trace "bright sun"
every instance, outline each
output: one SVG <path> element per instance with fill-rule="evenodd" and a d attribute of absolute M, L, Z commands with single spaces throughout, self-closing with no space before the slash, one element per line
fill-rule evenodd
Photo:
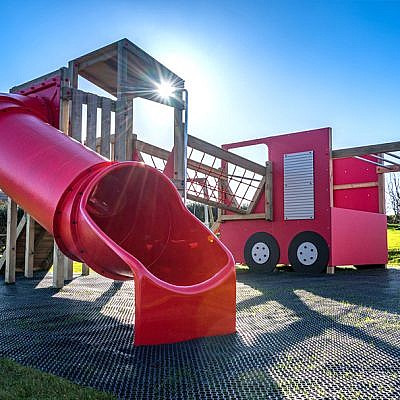
<path fill-rule="evenodd" d="M 175 88 L 168 82 L 162 82 L 158 85 L 157 90 L 158 94 L 163 98 L 165 99 L 171 97 L 173 94 L 175 90 Z"/>

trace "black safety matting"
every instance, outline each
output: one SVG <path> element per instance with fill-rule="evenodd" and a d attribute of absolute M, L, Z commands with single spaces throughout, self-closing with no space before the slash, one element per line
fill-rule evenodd
<path fill-rule="evenodd" d="M 178 344 L 135 348 L 133 344 L 134 302 L 134 282 L 114 282 L 94 274 L 87 277 L 78 277 L 60 291 L 51 288 L 51 277 L 38 277 L 33 280 L 18 278 L 16 285 L 7 285 L 0 280 L 0 356 L 64 377 L 79 384 L 112 392 L 122 399 L 400 399 L 400 270 L 347 271 L 331 276 L 302 276 L 283 271 L 265 277 L 246 272 L 238 273 L 237 298 L 237 334 L 223 337 L 206 338 Z"/>

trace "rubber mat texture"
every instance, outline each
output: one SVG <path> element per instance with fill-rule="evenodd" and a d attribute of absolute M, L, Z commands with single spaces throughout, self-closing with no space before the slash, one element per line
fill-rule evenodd
<path fill-rule="evenodd" d="M 68 379 L 78 384 L 111 392 L 121 399 L 394 399 L 400 398 L 400 269 L 368 271 L 343 271 L 334 275 L 304 276 L 288 272 L 275 273 L 269 276 L 240 272 L 237 277 L 237 334 L 222 337 L 204 338 L 178 344 L 143 347 L 133 347 L 134 325 L 134 282 L 113 282 L 96 274 L 85 277 L 77 277 L 61 290 L 51 289 L 51 276 L 37 276 L 31 280 L 18 277 L 16 285 L 7 285 L 0 280 L 0 356 Z"/>

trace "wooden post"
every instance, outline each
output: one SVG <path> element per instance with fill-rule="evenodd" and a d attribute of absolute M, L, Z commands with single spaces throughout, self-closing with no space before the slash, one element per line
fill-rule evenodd
<path fill-rule="evenodd" d="M 327 269 L 326 273 L 332 275 L 335 273 L 335 266 L 328 266 Z"/>
<path fill-rule="evenodd" d="M 32 278 L 33 276 L 34 253 L 35 239 L 35 221 L 28 213 L 26 216 L 26 231 L 25 254 L 25 259 L 24 276 L 27 278 Z"/>
<path fill-rule="evenodd" d="M 71 137 L 80 142 L 82 141 L 82 115 L 83 93 L 79 91 L 74 90 L 72 94 L 72 102 L 70 119 L 71 123 L 71 129 L 70 133 Z"/>
<path fill-rule="evenodd" d="M 101 134 L 100 153 L 103 157 L 110 158 L 110 148 L 111 126 L 111 99 L 104 98 L 102 99 L 101 118 Z M 97 149 L 92 149 L 95 150 Z"/>
<path fill-rule="evenodd" d="M 124 161 L 132 159 L 132 146 L 130 146 L 133 120 L 133 96 L 127 92 L 128 62 L 128 51 L 124 41 L 119 41 L 118 46 L 117 84 L 117 96 L 115 118 L 115 134 L 114 155 L 115 161 Z"/>
<path fill-rule="evenodd" d="M 386 205 L 385 186 L 385 174 L 378 174 L 378 181 L 379 201 L 379 212 L 383 214 L 386 214 Z M 381 153 L 378 155 L 382 157 L 385 155 Z M 382 160 L 379 162 L 383 164 L 383 161 Z"/>
<path fill-rule="evenodd" d="M 66 256 L 64 256 L 63 259 L 64 278 L 64 280 L 69 281 L 71 281 L 73 278 L 73 261 Z"/>
<path fill-rule="evenodd" d="M 60 104 L 60 111 L 59 124 L 60 130 L 64 132 L 68 136 L 70 132 L 72 137 L 81 137 L 82 100 L 81 94 L 75 95 L 73 93 L 71 108 L 68 100 L 61 99 Z M 72 280 L 72 261 L 60 251 L 55 241 L 54 241 L 53 264 L 53 287 L 58 288 L 62 288 L 64 284 L 64 280 Z M 63 69 L 61 73 L 61 89 L 64 87 L 70 87 L 77 88 L 78 80 L 78 74 L 77 67 L 71 62 L 68 69 Z M 79 102 L 78 106 L 75 105 Z M 77 118 L 79 119 L 77 124 Z"/>
<path fill-rule="evenodd" d="M 184 165 L 185 161 L 185 142 L 184 138 L 183 115 L 183 110 L 176 108 L 174 110 L 174 177 L 174 182 L 178 190 L 182 197 L 184 197 L 185 187 Z M 182 103 L 183 101 L 183 96 L 182 92 L 178 92 L 176 95 Z"/>
<path fill-rule="evenodd" d="M 269 221 L 273 221 L 273 179 L 272 162 L 268 161 L 266 163 L 265 188 L 265 219 Z"/>
<path fill-rule="evenodd" d="M 64 263 L 65 257 L 61 251 L 55 241 L 54 243 L 53 264 L 53 287 L 56 288 L 62 288 L 64 284 Z"/>
<path fill-rule="evenodd" d="M 6 259 L 5 278 L 5 282 L 10 284 L 15 282 L 16 258 L 16 242 L 17 220 L 17 204 L 10 198 L 8 199 L 7 218 L 7 227 L 6 250 Z"/>
<path fill-rule="evenodd" d="M 77 88 L 78 86 L 78 80 L 79 66 L 72 61 L 70 61 L 68 66 L 69 76 L 70 83 L 72 88 Z"/>
<path fill-rule="evenodd" d="M 82 270 L 81 274 L 82 276 L 86 276 L 89 275 L 89 267 L 84 263 L 82 263 Z"/>

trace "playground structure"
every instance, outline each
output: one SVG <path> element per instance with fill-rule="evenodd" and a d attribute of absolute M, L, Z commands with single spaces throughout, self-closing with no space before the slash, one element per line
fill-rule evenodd
<path fill-rule="evenodd" d="M 219 231 L 221 240 L 230 249 L 237 263 L 244 263 L 257 272 L 272 272 L 277 264 L 290 264 L 298 272 L 334 272 L 334 266 L 354 265 L 360 268 L 371 265 L 383 265 L 387 263 L 387 247 L 384 173 L 400 171 L 399 156 L 400 142 L 396 142 L 336 150 L 331 149 L 331 128 L 314 130 L 226 144 L 220 148 L 189 135 L 187 155 L 187 199 L 220 208 L 220 215 L 212 230 Z M 137 139 L 136 158 L 156 164 L 154 157 L 164 160 L 164 165 L 168 165 L 171 153 Z M 268 160 L 264 166 L 241 157 L 229 151 L 233 149 L 263 144 Z M 167 166 L 161 169 L 169 175 Z"/>
<path fill-rule="evenodd" d="M 221 240 L 233 254 L 236 262 L 246 262 L 253 270 L 269 272 L 279 263 L 290 264 L 298 271 L 320 272 L 326 269 L 332 273 L 335 265 L 385 264 L 387 259 L 384 184 L 383 173 L 398 171 L 400 167 L 395 152 L 400 150 L 400 142 L 337 150 L 331 149 L 331 130 L 327 128 L 230 144 L 219 147 L 185 133 L 187 114 L 184 81 L 153 58 L 127 40 L 124 39 L 69 62 L 69 66 L 14 88 L 10 92 L 30 97 L 39 95 L 48 99 L 53 113 L 52 124 L 79 142 L 83 142 L 82 127 L 86 125 L 85 145 L 108 159 L 119 161 L 133 161 L 148 164 L 159 170 L 173 182 L 181 196 L 219 209 L 219 217 L 213 227 L 214 231 L 219 230 Z M 69 253 L 63 246 L 54 245 L 51 236 L 27 213 L 17 225 L 16 202 L 9 200 L 7 250 L 0 261 L 0 268 L 5 264 L 6 282 L 15 282 L 15 268 L 24 269 L 26 277 L 32 276 L 34 268 L 47 268 L 54 263 L 53 285 L 61 288 L 65 280 L 72 279 L 72 261 L 62 253 Z M 133 132 L 132 99 L 139 97 L 174 107 L 174 148 L 170 151 L 140 140 Z M 234 148 L 265 144 L 268 161 L 262 165 L 233 153 Z M 78 75 L 83 77 L 107 92 L 117 100 L 78 90 Z M 159 97 L 154 88 L 163 81 L 172 84 L 176 89 L 175 95 L 168 98 Z M 213 264 L 213 252 L 203 252 L 201 259 L 202 265 Z M 110 132 L 113 119 L 116 133 Z M 220 243 L 211 236 L 211 243 Z M 88 272 L 83 263 L 83 274 Z M 76 258 L 85 262 L 85 256 Z M 141 218 L 152 218 L 143 214 Z"/>
<path fill-rule="evenodd" d="M 175 154 L 174 165 L 171 169 L 175 185 L 163 174 L 141 162 L 117 162 L 132 158 L 131 110 L 134 93 L 146 98 L 158 100 L 146 84 L 172 79 L 183 87 L 183 81 L 127 40 L 123 40 L 70 63 L 69 69 L 63 68 L 53 73 L 12 90 L 13 94 L 0 96 L 0 134 L 2 141 L 0 152 L 0 186 L 12 199 L 9 204 L 5 278 L 9 284 L 15 281 L 17 227 L 16 222 L 16 204 L 20 205 L 30 217 L 25 217 L 26 240 L 31 257 L 35 237 L 34 220 L 55 237 L 53 282 L 56 287 L 63 284 L 65 263 L 69 269 L 73 260 L 83 262 L 102 275 L 115 280 L 135 279 L 135 345 L 169 343 L 206 336 L 226 334 L 235 332 L 235 272 L 233 259 L 222 243 L 187 210 L 181 198 L 184 181 L 181 165 L 182 154 Z M 77 91 L 77 72 L 101 78 L 96 83 L 118 97 L 115 102 Z M 184 132 L 182 118 L 184 102 L 171 100 L 168 104 L 175 108 L 175 137 L 182 137 Z M 83 101 L 87 102 L 87 147 L 81 145 Z M 89 148 L 96 148 L 97 136 L 97 110 L 101 106 L 102 126 L 100 141 L 100 155 Z M 111 147 L 110 121 L 112 109 L 115 109 L 116 133 Z M 26 272 L 32 273 L 32 260 L 27 257 Z M 57 127 L 62 127 L 75 141 L 60 133 Z M 116 161 L 107 160 L 111 155 Z M 100 80 L 106 76 L 108 81 Z"/>

